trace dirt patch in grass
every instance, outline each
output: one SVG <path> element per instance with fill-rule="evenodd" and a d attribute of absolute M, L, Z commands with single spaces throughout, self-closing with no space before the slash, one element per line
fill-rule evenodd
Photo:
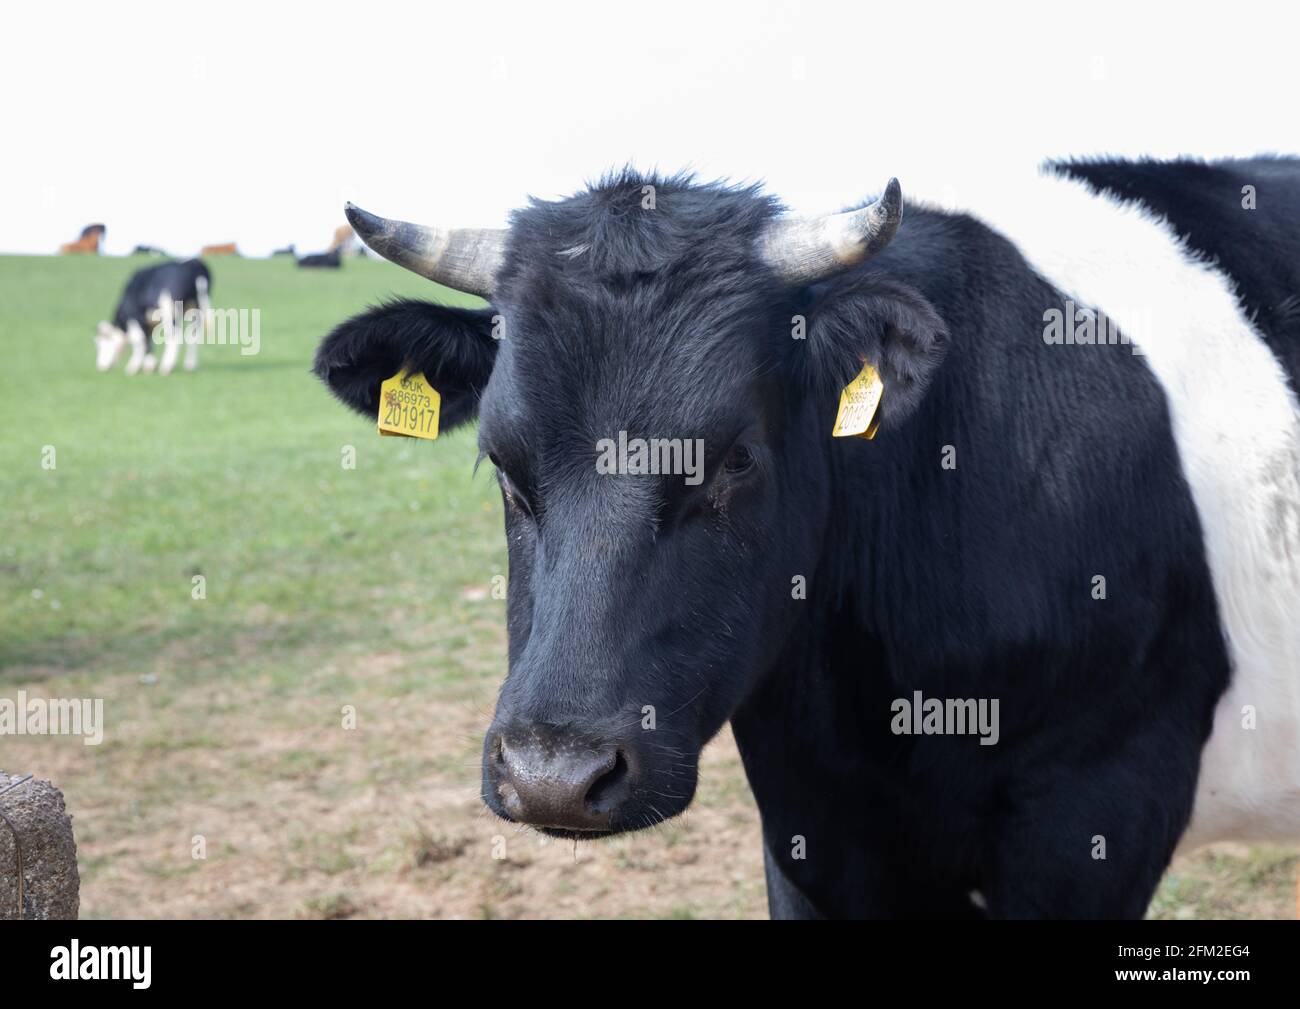
<path fill-rule="evenodd" d="M 111 677 L 95 686 L 119 714 L 103 747 L 89 748 L 72 739 L 26 738 L 6 741 L 5 764 L 51 778 L 64 790 L 78 836 L 83 877 L 82 914 L 87 917 L 352 918 L 763 917 L 766 911 L 758 817 L 729 731 L 703 753 L 698 797 L 686 815 L 647 832 L 584 845 L 555 840 L 495 819 L 478 799 L 480 746 L 496 691 L 495 677 L 420 678 L 420 658 L 395 652 L 356 657 L 299 656 L 294 668 L 251 669 L 239 677 Z M 1220 845 L 1174 863 L 1150 910 L 1151 917 L 1293 917 L 1298 856 L 1289 849 Z M 31 690 L 49 692 L 52 684 L 21 676 Z M 350 708 L 356 727 L 343 727 Z"/>
<path fill-rule="evenodd" d="M 325 662 L 299 680 L 293 697 L 280 699 L 271 673 L 237 680 L 142 683 L 122 676 L 100 686 L 124 714 L 104 746 L 90 749 L 68 739 L 25 739 L 5 759 L 50 778 L 64 789 L 77 831 L 83 868 L 82 912 L 85 917 L 453 917 L 753 917 L 766 912 L 757 816 L 747 789 L 735 787 L 743 774 L 733 744 L 726 734 L 703 754 L 699 798 L 687 816 L 648 832 L 585 845 L 556 841 L 491 817 L 478 797 L 480 737 L 489 719 L 495 682 L 456 682 L 386 697 L 382 687 L 409 671 L 410 656 L 382 653 L 350 664 L 347 677 Z M 354 710 L 355 728 L 343 728 L 345 704 Z"/>

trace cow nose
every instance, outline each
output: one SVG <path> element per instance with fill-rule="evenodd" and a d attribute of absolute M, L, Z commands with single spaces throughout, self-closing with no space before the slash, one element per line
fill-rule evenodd
<path fill-rule="evenodd" d="M 596 742 L 572 733 L 533 730 L 523 735 L 499 734 L 496 749 L 497 792 L 508 815 L 515 821 L 537 826 L 583 831 L 608 830 L 612 814 L 631 793 L 632 771 L 627 749 L 609 742 Z"/>

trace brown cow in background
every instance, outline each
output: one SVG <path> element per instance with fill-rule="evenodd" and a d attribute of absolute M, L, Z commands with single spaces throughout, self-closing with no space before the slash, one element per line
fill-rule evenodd
<path fill-rule="evenodd" d="M 102 224 L 92 224 L 85 227 L 76 241 L 60 245 L 59 254 L 98 254 L 100 250 L 100 244 L 106 232 L 106 226 Z"/>
<path fill-rule="evenodd" d="M 328 252 L 338 251 L 344 254 L 350 254 L 354 251 L 357 244 L 357 239 L 355 233 L 349 224 L 343 224 L 336 229 L 332 240 L 328 248 Z"/>

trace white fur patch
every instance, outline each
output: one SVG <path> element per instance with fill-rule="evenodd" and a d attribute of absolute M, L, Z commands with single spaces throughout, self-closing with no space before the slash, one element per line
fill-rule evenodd
<path fill-rule="evenodd" d="M 1217 840 L 1300 840 L 1300 405 L 1283 368 L 1239 308 L 1230 280 L 1219 270 L 1193 260 L 1167 223 L 1141 209 L 1092 195 L 1082 183 L 1038 174 L 990 198 L 990 212 L 975 212 L 1016 244 L 1034 268 L 1065 295 L 1104 312 L 1132 339 L 1166 392 L 1181 462 L 1200 517 L 1233 670 L 1232 681 L 1216 712 L 1212 736 L 1204 749 L 1194 815 L 1180 847 L 1184 850 Z"/>

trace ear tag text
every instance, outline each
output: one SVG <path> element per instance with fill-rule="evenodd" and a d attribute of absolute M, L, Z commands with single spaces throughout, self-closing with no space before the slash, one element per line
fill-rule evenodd
<path fill-rule="evenodd" d="M 874 439 L 880 423 L 879 411 L 884 387 L 883 382 L 876 368 L 868 362 L 857 377 L 844 388 L 841 394 L 837 416 L 832 433 L 833 437 L 861 437 L 869 440 Z"/>
<path fill-rule="evenodd" d="M 381 383 L 378 422 L 378 431 L 381 436 L 401 436 L 432 440 L 437 438 L 440 409 L 440 394 L 431 387 L 423 374 L 400 372 Z"/>

